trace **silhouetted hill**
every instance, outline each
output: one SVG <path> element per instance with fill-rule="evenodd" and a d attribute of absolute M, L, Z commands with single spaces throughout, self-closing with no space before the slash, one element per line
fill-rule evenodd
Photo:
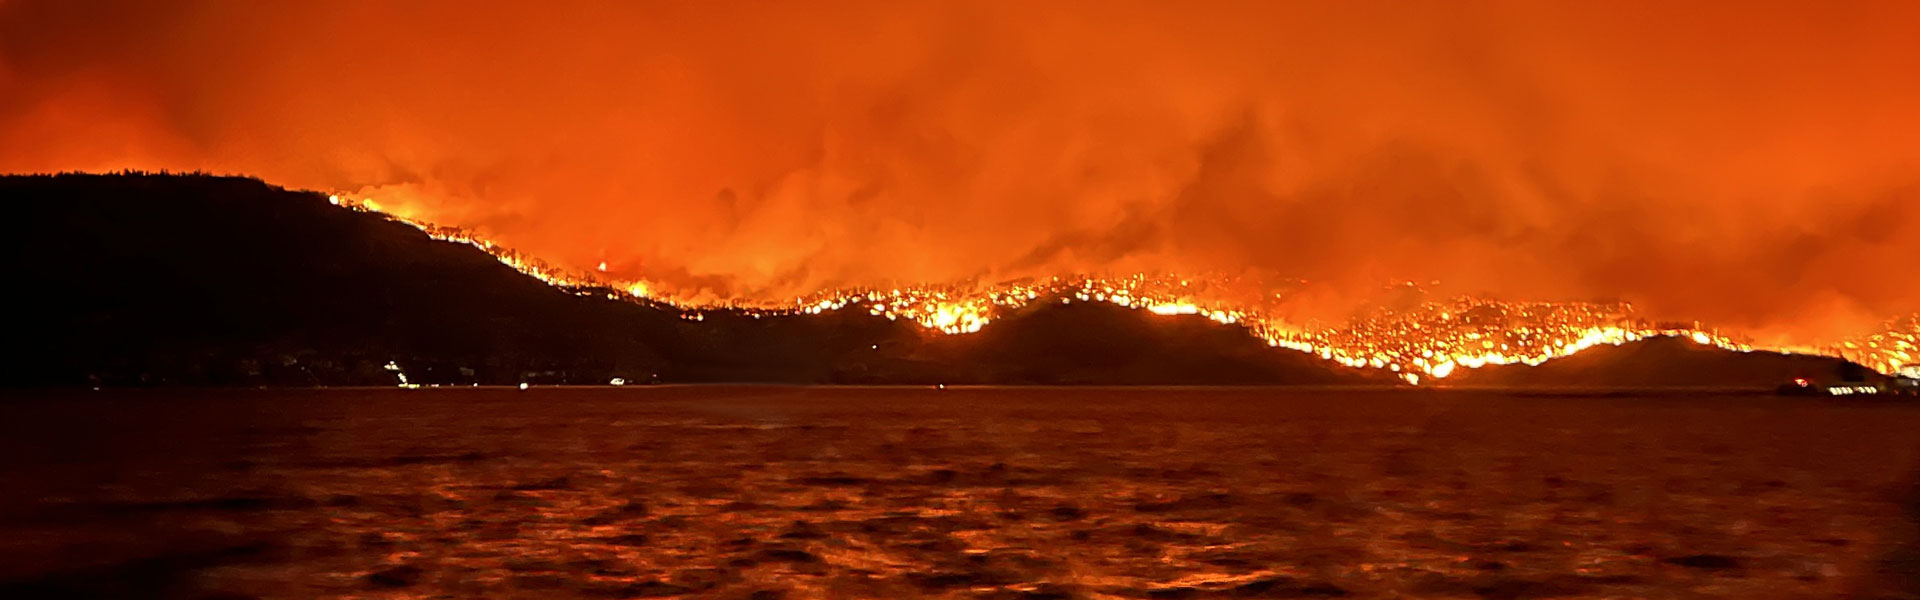
<path fill-rule="evenodd" d="M 1444 382 L 1448 385 L 1519 387 L 1612 387 L 1616 388 L 1699 387 L 1770 389 L 1799 377 L 1822 383 L 1837 383 L 1844 379 L 1880 381 L 1885 378 L 1863 367 L 1836 358 L 1768 352 L 1737 352 L 1699 344 L 1680 338 L 1653 338 L 1615 346 L 1601 346 L 1535 366 L 1506 365 L 1460 370 Z"/>
<path fill-rule="evenodd" d="M 316 193 L 287 191 L 252 179 L 195 175 L 117 175 L 0 176 L 0 202 L 11 213 L 0 230 L 1 272 L 15 306 L 0 377 L 9 385 L 391 385 L 390 361 L 416 383 L 603 383 L 616 376 L 632 381 L 914 383 L 1314 383 L 1379 381 L 1289 352 L 1272 351 L 1240 330 L 1195 317 L 1164 318 L 1107 306 L 1037 306 L 1000 319 L 975 336 L 943 336 L 853 310 L 814 316 L 751 317 L 721 311 L 691 322 L 672 307 L 606 299 L 607 290 L 566 291 L 537 282 L 468 245 L 435 241 L 415 228 L 372 214 L 341 210 Z"/>
<path fill-rule="evenodd" d="M 973 336 L 935 339 L 919 355 L 930 362 L 969 365 L 985 380 L 1048 384 L 1111 383 L 1171 385 L 1176 384 L 1285 384 L 1398 383 L 1390 374 L 1345 368 L 1299 352 L 1276 350 L 1238 326 L 1221 324 L 1199 316 L 1161 317 L 1103 302 L 1038 302 L 1006 315 Z"/>
<path fill-rule="evenodd" d="M 319 194 L 281 190 L 250 179 L 159 175 L 0 177 L 0 197 L 10 214 L 0 234 L 6 253 L 3 275 L 13 293 L 18 334 L 7 341 L 22 356 L 6 366 L 12 383 L 75 384 L 94 376 L 110 383 L 391 383 L 394 377 L 380 368 L 390 360 L 400 361 L 419 377 L 444 368 L 441 379 L 465 377 L 500 383 L 518 381 L 523 373 L 589 370 L 646 377 L 666 364 L 660 342 L 671 338 L 677 318 L 660 309 L 569 294 L 528 278 L 471 247 L 434 241 L 414 228 L 373 215 L 338 209 Z"/>

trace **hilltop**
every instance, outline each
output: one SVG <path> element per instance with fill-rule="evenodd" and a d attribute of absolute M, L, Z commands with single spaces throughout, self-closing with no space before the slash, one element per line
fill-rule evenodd
<path fill-rule="evenodd" d="M 1113 306 L 1044 304 L 1005 315 L 976 335 L 946 336 L 851 309 L 819 315 L 749 315 L 716 311 L 690 321 L 676 307 L 627 299 L 608 289 L 559 289 L 521 273 L 473 246 L 434 240 L 419 229 L 377 214 L 341 209 L 319 193 L 285 190 L 250 178 L 128 173 L 110 175 L 0 176 L 0 201 L 11 214 L 0 230 L 0 277 L 7 278 L 16 310 L 1 377 L 11 386 L 152 385 L 392 385 L 400 373 L 421 384 L 605 383 L 613 378 L 644 382 L 1215 384 L 1369 383 L 1387 381 L 1382 374 L 1361 372 L 1266 347 L 1239 328 L 1192 316 L 1162 317 Z"/>
<path fill-rule="evenodd" d="M 1685 338 L 1661 337 L 1640 340 L 1617 346 L 1599 346 L 1537 365 L 1495 365 L 1457 371 L 1442 384 L 1515 388 L 1658 388 L 1693 387 L 1731 389 L 1770 389 L 1798 377 L 1828 385 L 1848 380 L 1875 383 L 1887 381 L 1887 377 L 1839 358 L 1761 351 L 1741 352 L 1695 343 Z"/>

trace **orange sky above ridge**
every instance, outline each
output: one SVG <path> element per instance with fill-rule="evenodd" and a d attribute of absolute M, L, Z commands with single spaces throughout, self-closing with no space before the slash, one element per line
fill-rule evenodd
<path fill-rule="evenodd" d="M 92 2 L 0 0 L 0 172 L 161 168 L 255 175 L 279 185 L 371 195 L 399 213 L 478 229 L 537 256 L 585 269 L 605 260 L 615 272 L 720 296 L 783 297 L 827 287 L 1087 272 L 1260 270 L 1356 291 L 1390 280 L 1444 281 L 1448 290 L 1524 299 L 1625 298 L 1649 313 L 1794 336 L 1858 329 L 1920 307 L 1920 8 L 1913 2 L 911 2 L 678 3 L 658 2 Z"/>

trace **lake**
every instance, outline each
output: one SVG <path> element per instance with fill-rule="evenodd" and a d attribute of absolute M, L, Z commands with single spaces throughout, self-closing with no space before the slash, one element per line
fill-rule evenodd
<path fill-rule="evenodd" d="M 1447 598 L 1795 598 L 1913 594 L 1920 487 L 1920 405 L 1706 394 L 1524 395 L 1484 391 L 1209 388 L 838 388 L 666 386 L 653 388 L 202 391 L 13 392 L 0 402 L 0 597 L 304 598 L 308 597 L 1061 598 L 1391 597 Z"/>

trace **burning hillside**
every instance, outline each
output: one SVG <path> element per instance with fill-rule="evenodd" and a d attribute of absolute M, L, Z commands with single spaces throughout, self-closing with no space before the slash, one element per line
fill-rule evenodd
<path fill-rule="evenodd" d="M 570 272 L 504 247 L 471 232 L 392 215 L 386 216 L 421 229 L 436 239 L 473 245 L 520 271 L 549 284 L 590 293 L 623 290 L 608 297 L 675 305 L 687 319 L 702 320 L 705 312 L 724 311 L 753 316 L 811 314 L 847 310 L 907 321 L 948 335 L 979 332 L 1001 312 L 1041 302 L 1100 302 L 1166 315 L 1198 315 L 1226 324 L 1238 324 L 1271 346 L 1303 352 L 1350 367 L 1384 369 L 1413 384 L 1443 379 L 1462 368 L 1516 364 L 1535 365 L 1597 346 L 1667 337 L 1744 353 L 1757 349 L 1750 339 L 1698 324 L 1655 323 L 1636 313 L 1631 304 L 1620 302 L 1520 302 L 1468 297 L 1430 301 L 1412 281 L 1385 291 L 1404 297 L 1397 303 L 1335 325 L 1293 323 L 1270 316 L 1290 300 L 1285 292 L 1258 295 L 1270 302 L 1237 302 L 1231 299 L 1252 284 L 1239 278 L 1140 274 L 1119 277 L 1073 276 L 985 285 L 957 284 L 824 291 L 783 302 L 745 302 L 705 303 L 678 299 L 654 282 L 608 278 L 604 272 Z M 1850 360 L 1889 374 L 1915 362 L 1920 350 L 1920 315 L 1888 322 L 1884 330 L 1814 346 L 1760 348 L 1770 351 L 1822 355 Z M 356 211 L 380 212 L 378 201 L 335 196 L 329 201 Z"/>
<path fill-rule="evenodd" d="M 1715 343 L 1850 354 L 1881 367 L 1911 360 L 1911 321 L 1872 337 L 1884 319 L 1920 310 L 1911 257 L 1920 255 L 1920 79 L 1915 3 L 1781 4 L 1725 3 L 1336 3 L 1267 1 L 925 4 L 871 1 L 680 6 L 615 1 L 547 10 L 468 3 L 177 2 L 0 0 L 0 12 L 0 173 L 161 170 L 231 173 L 378 202 L 385 213 L 481 232 L 525 271 L 551 279 L 564 270 L 645 286 L 635 292 L 678 305 L 788 311 L 851 304 L 951 332 L 978 329 L 994 310 L 1052 293 L 1236 320 L 1276 342 L 1348 362 L 1383 362 L 1425 376 L 1480 362 L 1537 360 L 1585 344 L 1674 331 Z M 1426 297 L 1379 303 L 1382 285 L 1415 281 Z M 1460 297 L 1556 303 L 1495 304 Z"/>

